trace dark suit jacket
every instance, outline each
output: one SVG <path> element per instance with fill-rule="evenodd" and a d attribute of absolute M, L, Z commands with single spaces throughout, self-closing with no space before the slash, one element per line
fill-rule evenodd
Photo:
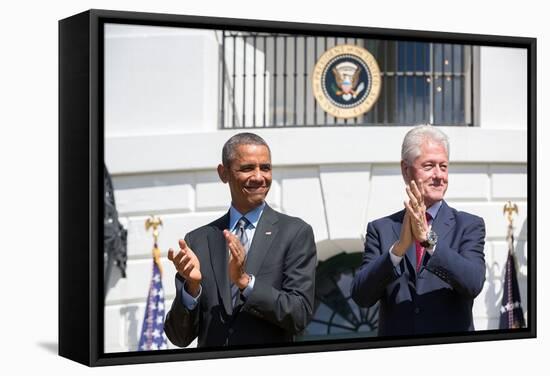
<path fill-rule="evenodd" d="M 419 273 L 416 272 L 416 255 L 414 242 L 399 264 L 394 268 L 388 251 L 399 237 L 405 210 L 371 222 L 367 228 L 365 250 L 362 264 L 352 283 L 352 296 L 355 302 L 361 306 L 370 307 L 380 300 L 378 335 L 401 335 L 454 332 L 462 332 L 474 330 L 472 314 L 473 299 L 481 292 L 485 279 L 485 263 L 484 258 L 485 226 L 482 218 L 453 209 L 444 202 L 432 224 L 432 229 L 438 234 L 438 243 L 432 257 L 425 251 Z"/>
<path fill-rule="evenodd" d="M 188 345 L 198 336 L 198 347 L 250 344 L 264 344 L 285 343 L 293 340 L 294 335 L 302 332 L 311 319 L 314 301 L 314 286 L 316 262 L 316 249 L 312 228 L 302 220 L 279 213 L 266 205 L 258 223 L 248 254 L 245 268 L 246 272 L 255 276 L 254 288 L 246 301 L 241 297 L 235 308 L 232 307 L 228 269 L 228 251 L 222 231 L 228 228 L 229 220 L 229 213 L 215 221 L 193 231 L 186 236 L 186 242 L 197 255 L 201 263 L 202 283 L 202 290 L 198 306 L 190 312 L 181 302 L 181 290 L 177 291 L 175 299 L 165 321 L 165 333 L 173 344 L 183 347 Z"/>

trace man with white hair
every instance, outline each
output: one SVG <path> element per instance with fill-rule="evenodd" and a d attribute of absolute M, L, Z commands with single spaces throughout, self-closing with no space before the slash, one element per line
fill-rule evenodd
<path fill-rule="evenodd" d="M 438 128 L 422 124 L 410 130 L 404 138 L 401 155 L 401 170 L 408 199 L 404 204 L 404 209 L 389 216 L 378 219 L 368 224 L 363 262 L 352 283 L 352 296 L 357 305 L 369 307 L 380 301 L 378 334 L 382 336 L 461 332 L 473 331 L 472 307 L 474 299 L 481 291 L 485 280 L 485 263 L 484 258 L 485 226 L 482 218 L 449 207 L 443 199 L 448 186 L 449 144 L 447 136 Z"/>

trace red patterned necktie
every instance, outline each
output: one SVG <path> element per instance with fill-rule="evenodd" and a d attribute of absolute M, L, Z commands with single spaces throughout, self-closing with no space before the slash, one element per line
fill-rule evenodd
<path fill-rule="evenodd" d="M 422 259 L 424 253 L 424 249 L 420 244 L 419 240 L 415 240 L 416 252 L 416 268 L 417 272 L 419 271 Z M 426 219 L 426 223 L 428 223 L 432 219 L 431 215 L 427 212 L 425 213 Z"/>

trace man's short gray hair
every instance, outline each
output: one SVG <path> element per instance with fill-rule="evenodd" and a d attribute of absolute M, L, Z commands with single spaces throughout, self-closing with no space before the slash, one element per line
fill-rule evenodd
<path fill-rule="evenodd" d="M 261 145 L 267 147 L 267 148 L 271 156 L 271 152 L 269 146 L 263 138 L 253 133 L 243 132 L 244 133 L 239 133 L 231 137 L 224 145 L 222 151 L 222 162 L 225 167 L 230 167 L 232 161 L 235 159 L 237 147 L 240 145 Z"/>
<path fill-rule="evenodd" d="M 435 126 L 427 125 L 420 125 L 411 129 L 405 136 L 402 144 L 401 155 L 401 159 L 410 165 L 419 157 L 421 152 L 420 147 L 427 140 L 443 145 L 447 153 L 448 158 L 450 153 L 448 136 Z"/>

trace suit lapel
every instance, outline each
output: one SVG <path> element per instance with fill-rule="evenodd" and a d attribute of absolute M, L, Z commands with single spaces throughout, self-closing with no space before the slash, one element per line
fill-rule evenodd
<path fill-rule="evenodd" d="M 266 204 L 254 234 L 254 236 L 248 252 L 246 263 L 246 272 L 254 275 L 257 274 L 272 244 L 273 240 L 276 236 L 278 231 L 277 221 L 278 223 L 277 213 Z"/>
<path fill-rule="evenodd" d="M 433 221 L 432 226 L 433 231 L 438 235 L 438 243 L 442 242 L 448 234 L 451 229 L 454 225 L 455 219 L 451 210 L 444 200 L 436 217 Z"/>
<path fill-rule="evenodd" d="M 431 228 L 438 236 L 438 244 L 441 245 L 445 243 L 444 239 L 449 233 L 449 231 L 454 227 L 455 218 L 451 210 L 444 200 L 437 214 L 432 223 Z M 430 258 L 430 253 L 424 252 L 424 258 L 421 264 L 426 265 Z M 437 245 L 436 247 L 436 253 L 437 251 Z"/>
<path fill-rule="evenodd" d="M 216 221 L 212 229 L 208 234 L 208 243 L 210 254 L 210 258 L 219 295 L 221 297 L 225 310 L 228 315 L 231 315 L 233 310 L 231 298 L 228 269 L 228 252 L 225 239 L 223 235 L 223 230 L 229 226 L 229 213 L 228 213 L 217 221 Z"/>

